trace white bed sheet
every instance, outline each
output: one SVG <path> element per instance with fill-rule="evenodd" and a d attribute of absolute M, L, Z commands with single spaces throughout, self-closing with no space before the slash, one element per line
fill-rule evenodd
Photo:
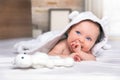
<path fill-rule="evenodd" d="M 15 43 L 16 42 L 24 40 L 22 39 L 14 40 L 14 39 L 12 40 L 0 41 L 0 80 L 120 80 L 120 52 L 118 44 L 120 43 L 120 42 L 109 42 L 113 44 L 113 46 L 112 50 L 108 50 L 100 57 L 96 59 L 99 61 L 84 61 L 77 63 L 75 63 L 73 67 L 66 68 L 64 67 L 57 67 L 53 69 L 44 68 L 40 69 L 17 69 L 13 67 L 12 63 L 11 63 L 15 54 L 12 53 L 12 48 Z"/>
<path fill-rule="evenodd" d="M 69 80 L 67 79 L 72 80 L 106 80 L 104 79 L 111 80 L 120 80 L 120 51 L 107 50 L 109 51 L 105 52 L 104 56 L 102 56 L 97 59 L 99 61 L 88 61 L 76 62 L 73 67 L 65 68 L 67 67 L 56 67 L 53 69 L 44 68 L 36 69 L 20 69 L 14 68 L 14 67 L 11 62 L 12 62 L 13 58 L 14 57 L 0 57 L 0 76 L 1 80 Z"/>

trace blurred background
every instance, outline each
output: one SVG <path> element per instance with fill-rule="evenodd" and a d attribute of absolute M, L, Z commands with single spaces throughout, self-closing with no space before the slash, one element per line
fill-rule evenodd
<path fill-rule="evenodd" d="M 64 18 L 68 15 L 68 11 L 66 14 L 67 9 L 70 12 L 74 10 L 78 10 L 80 12 L 87 11 L 91 11 L 95 14 L 100 18 L 106 17 L 107 18 L 106 23 L 107 23 L 106 27 L 105 27 L 109 36 L 109 39 L 114 40 L 120 40 L 120 15 L 119 17 L 120 11 L 120 1 L 118 0 L 0 0 L 0 39 L 9 39 L 13 38 L 32 37 L 36 37 L 42 33 L 49 31 L 53 27 L 58 30 L 60 26 L 55 26 L 51 26 L 51 24 L 57 23 L 63 24 L 61 23 L 59 22 L 64 20 L 63 25 L 66 21 L 66 23 L 70 21 Z M 62 14 L 59 14 L 59 11 L 64 11 L 60 13 Z M 63 29 L 65 26 L 62 25 Z M 53 14 L 52 15 L 52 10 L 53 12 Z M 55 12 L 53 11 L 57 11 L 58 12 Z M 55 18 L 56 20 L 53 19 Z"/>

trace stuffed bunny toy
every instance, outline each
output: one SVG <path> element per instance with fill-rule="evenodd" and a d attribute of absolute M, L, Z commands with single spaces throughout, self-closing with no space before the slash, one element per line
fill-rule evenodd
<path fill-rule="evenodd" d="M 45 68 L 43 67 L 49 68 L 60 67 L 61 66 L 65 67 L 69 67 L 73 66 L 74 62 L 74 60 L 73 59 L 69 57 L 65 58 L 62 58 L 58 56 L 52 56 L 48 55 L 45 53 L 40 52 L 36 52 L 36 53 L 31 55 L 29 54 L 18 54 L 14 59 L 14 63 L 15 67 L 22 68 L 31 68 L 29 67 L 34 68 Z"/>

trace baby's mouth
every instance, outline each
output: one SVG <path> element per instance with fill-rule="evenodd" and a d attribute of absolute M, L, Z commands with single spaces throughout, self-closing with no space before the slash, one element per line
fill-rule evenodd
<path fill-rule="evenodd" d="M 84 46 L 81 46 L 81 50 L 83 47 Z"/>

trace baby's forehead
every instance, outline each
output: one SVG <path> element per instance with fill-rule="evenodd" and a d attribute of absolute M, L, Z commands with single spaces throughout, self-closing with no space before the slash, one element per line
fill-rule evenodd
<path fill-rule="evenodd" d="M 77 23 L 72 25 L 69 29 L 68 32 L 74 29 L 75 29 L 79 28 L 77 29 L 81 28 L 81 23 L 83 25 L 89 26 L 89 30 L 90 32 L 92 30 L 91 27 L 91 24 L 95 26 L 94 28 L 96 28 L 98 30 L 96 31 L 100 33 L 101 29 L 101 25 L 98 23 L 88 19 L 84 20 L 83 20 Z M 84 29 L 87 30 L 88 28 Z M 86 26 L 84 26 L 84 27 L 85 27 Z M 90 25 L 89 25 L 89 24 L 90 24 Z"/>
<path fill-rule="evenodd" d="M 99 23 L 89 19 L 84 19 L 86 20 L 83 20 L 77 23 L 78 24 L 85 22 L 91 23 L 96 25 L 97 26 L 101 26 Z"/>
<path fill-rule="evenodd" d="M 82 23 L 83 23 L 87 24 L 88 23 L 90 23 L 96 26 L 97 27 L 101 27 L 101 25 L 99 23 L 89 19 L 85 19 L 87 20 L 83 20 L 77 23 L 72 25 L 69 29 L 71 30 L 72 29 L 76 26 Z M 88 22 L 86 23 L 85 22 L 86 22 Z"/>
<path fill-rule="evenodd" d="M 80 22 L 80 23 L 73 26 L 71 30 L 77 30 L 81 32 L 83 34 L 89 35 L 92 36 L 96 36 L 100 34 L 100 31 L 98 25 L 97 26 L 94 22 L 85 20 L 85 21 Z"/>
<path fill-rule="evenodd" d="M 81 21 L 71 26 L 71 28 L 75 28 L 73 27 L 78 26 L 81 24 L 85 24 L 84 25 L 90 24 L 91 26 L 91 24 L 97 27 L 101 27 L 102 26 L 98 23 L 91 20 L 85 20 Z M 91 27 L 90 25 L 89 27 Z"/>

